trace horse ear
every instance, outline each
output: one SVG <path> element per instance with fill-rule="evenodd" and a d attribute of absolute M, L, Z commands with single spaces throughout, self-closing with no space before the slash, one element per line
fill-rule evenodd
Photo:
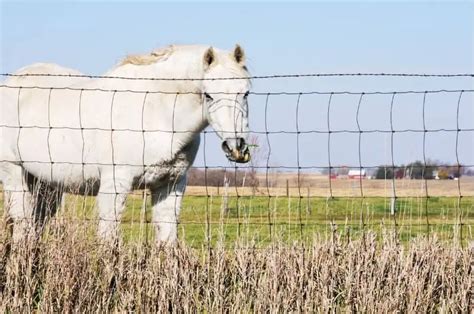
<path fill-rule="evenodd" d="M 235 48 L 234 49 L 234 53 L 233 53 L 235 61 L 240 64 L 243 64 L 245 61 L 245 55 L 244 51 L 240 45 L 236 44 Z"/>
<path fill-rule="evenodd" d="M 207 68 L 211 66 L 215 61 L 215 55 L 214 51 L 212 47 L 208 48 L 205 53 L 203 58 L 204 66 Z"/>

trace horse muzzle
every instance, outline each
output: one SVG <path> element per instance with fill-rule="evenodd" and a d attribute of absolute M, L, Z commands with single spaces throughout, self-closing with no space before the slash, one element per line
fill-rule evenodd
<path fill-rule="evenodd" d="M 239 163 L 246 163 L 250 161 L 251 157 L 248 146 L 246 144 L 244 138 L 230 138 L 232 139 L 227 139 L 222 142 L 222 148 L 225 153 L 228 160 Z"/>

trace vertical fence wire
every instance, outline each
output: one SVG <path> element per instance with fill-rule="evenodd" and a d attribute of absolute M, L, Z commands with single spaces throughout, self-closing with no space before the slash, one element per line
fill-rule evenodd
<path fill-rule="evenodd" d="M 457 184 L 458 194 L 456 210 L 457 212 L 459 228 L 459 237 L 460 245 L 463 246 L 463 211 L 461 205 L 463 195 L 461 191 L 461 166 L 459 158 L 459 135 L 461 131 L 459 124 L 460 109 L 461 99 L 464 91 L 460 91 L 458 99 L 456 109 L 456 132 L 455 149 L 457 174 Z"/>
<path fill-rule="evenodd" d="M 204 170 L 205 190 L 206 196 L 205 194 L 206 200 L 205 204 L 206 218 L 206 244 L 208 251 L 208 256 L 210 259 L 211 250 L 212 246 L 211 239 L 211 217 L 210 206 L 209 201 L 210 203 L 210 198 L 208 186 L 208 175 L 207 158 L 206 154 L 207 142 L 207 132 L 205 129 L 203 132 L 203 152 Z"/>
<path fill-rule="evenodd" d="M 303 226 L 301 208 L 302 197 L 301 190 L 301 176 L 300 153 L 300 134 L 301 134 L 299 126 L 299 115 L 300 105 L 301 93 L 297 96 L 296 107 L 296 136 L 297 170 L 297 175 L 298 197 L 298 203 L 297 207 L 298 215 L 299 231 L 300 241 L 303 237 Z"/>
<path fill-rule="evenodd" d="M 397 199 L 395 179 L 395 173 L 394 150 L 394 138 L 395 132 L 393 124 L 393 110 L 396 93 L 395 91 L 392 95 L 390 105 L 390 128 L 391 132 L 390 149 L 391 160 L 392 176 L 392 188 L 391 211 L 391 215 L 394 223 L 395 233 L 398 229 L 397 222 Z"/>
<path fill-rule="evenodd" d="M 52 129 L 51 120 L 51 100 L 52 88 L 50 88 L 48 93 L 47 110 L 47 119 L 48 123 L 47 138 L 47 148 L 48 156 L 50 164 L 50 182 L 54 182 L 53 172 L 54 162 L 52 158 L 51 151 L 50 138 Z"/>
<path fill-rule="evenodd" d="M 48 92 L 47 109 L 47 119 L 48 123 L 47 138 L 47 148 L 48 156 L 50 164 L 50 183 L 44 183 L 38 182 L 38 193 L 44 193 L 43 195 L 47 194 L 48 192 L 52 192 L 53 196 L 53 200 L 43 200 L 41 205 L 44 212 L 39 215 L 44 216 L 40 218 L 45 219 L 50 216 L 51 216 L 51 212 L 54 201 L 58 202 L 57 198 L 54 194 L 59 193 L 53 190 L 54 188 L 52 182 L 54 182 L 54 176 L 53 178 L 54 170 L 54 162 L 51 153 L 51 147 L 50 142 L 51 132 L 53 128 L 51 122 L 51 97 L 53 89 L 51 87 Z"/>
<path fill-rule="evenodd" d="M 83 103 L 83 94 L 84 90 L 82 88 L 79 93 L 78 106 L 78 110 L 79 124 L 81 139 L 81 167 L 82 183 L 84 186 L 84 192 L 82 196 L 82 204 L 81 208 L 83 219 L 85 220 L 87 213 L 87 195 L 89 194 L 85 171 L 86 164 L 85 159 L 85 140 L 84 127 L 82 101 Z"/>
<path fill-rule="evenodd" d="M 327 114 L 326 118 L 327 122 L 327 145 L 328 167 L 328 175 L 329 191 L 329 195 L 326 199 L 325 206 L 325 211 L 326 221 L 328 218 L 328 214 L 330 205 L 330 201 L 333 200 L 332 177 L 334 169 L 332 166 L 331 159 L 331 138 L 332 132 L 330 124 L 331 118 L 330 114 L 331 112 L 331 108 L 332 100 L 334 93 L 331 92 L 328 99 L 327 106 Z M 338 173 L 334 173 L 335 176 Z"/>
<path fill-rule="evenodd" d="M 145 159 L 146 148 L 145 111 L 147 100 L 149 94 L 147 91 L 144 95 L 142 104 L 141 109 L 141 127 L 142 141 L 143 145 L 142 146 L 142 171 L 143 175 L 142 182 L 143 186 L 142 201 L 142 205 L 140 213 L 140 236 L 144 242 L 147 247 L 148 245 L 148 240 L 149 234 L 147 216 L 147 203 L 148 199 L 147 198 L 148 194 L 147 190 L 146 169 L 145 164 L 146 166 L 146 157 Z"/>
<path fill-rule="evenodd" d="M 266 162 L 265 175 L 267 195 L 268 200 L 267 203 L 267 214 L 269 233 L 270 241 L 273 242 L 273 228 L 271 208 L 271 200 L 272 196 L 270 191 L 269 172 L 270 158 L 272 149 L 271 148 L 269 133 L 268 124 L 268 111 L 270 94 L 267 94 L 265 101 L 264 116 L 265 135 L 266 139 L 267 147 L 267 153 Z"/>
<path fill-rule="evenodd" d="M 237 225 L 237 235 L 240 239 L 241 234 L 241 230 L 240 203 L 240 195 L 238 187 L 238 170 L 237 163 L 234 163 L 234 183 L 236 198 L 236 203 Z M 241 111 L 237 112 L 237 108 L 241 106 L 238 101 L 239 93 L 236 93 L 233 102 L 234 102 L 233 111 L 233 117 L 234 123 L 233 127 L 234 133 L 234 138 L 236 142 L 236 149 L 239 150 L 239 146 L 241 145 L 240 140 L 237 133 L 238 125 L 238 116 L 243 113 Z M 242 132 L 242 124 L 239 126 L 241 127 L 240 131 Z"/>
<path fill-rule="evenodd" d="M 22 87 L 18 87 L 17 100 L 17 115 L 18 131 L 16 144 L 18 152 L 19 163 L 22 167 L 24 163 L 22 156 L 20 146 L 20 140 L 22 129 L 20 105 Z M 26 198 L 27 193 L 29 193 L 27 184 L 27 180 L 26 175 L 22 171 L 21 176 L 22 186 L 21 190 L 17 192 L 16 191 L 10 192 L 14 195 L 16 193 L 21 193 L 22 203 L 22 210 L 25 218 L 27 216 L 25 204 Z"/>
<path fill-rule="evenodd" d="M 362 164 L 362 155 L 361 151 L 362 135 L 363 132 L 361 128 L 359 118 L 360 110 L 364 94 L 365 93 L 361 93 L 359 99 L 357 107 L 356 116 L 356 122 L 358 130 L 358 155 L 359 171 L 358 175 L 360 192 L 360 221 L 363 232 L 365 229 L 364 206 L 364 198 L 365 198 L 364 194 L 362 178 L 362 173 L 363 169 Z"/>
<path fill-rule="evenodd" d="M 327 105 L 327 145 L 328 167 L 328 173 L 329 195 L 329 199 L 333 199 L 332 183 L 332 179 L 333 171 L 334 171 L 331 164 L 331 135 L 332 133 L 330 125 L 330 117 L 331 103 L 333 95 L 333 93 L 331 93 L 328 100 Z"/>
<path fill-rule="evenodd" d="M 170 224 L 175 224 L 172 228 L 176 228 L 176 233 L 177 231 L 176 237 L 178 238 L 179 235 L 178 230 L 179 225 L 178 204 L 178 197 L 179 197 L 177 188 L 181 188 L 178 185 L 182 179 L 177 176 L 174 180 L 174 182 L 169 182 L 166 192 L 166 197 L 173 197 L 174 199 L 173 211 L 174 219 Z M 176 115 L 176 107 L 180 94 L 181 93 L 177 92 L 173 104 L 173 108 L 171 120 L 172 128 L 171 132 L 170 149 L 170 162 L 175 158 L 174 149 L 174 143 L 176 131 L 175 123 Z M 176 165 L 172 162 L 171 168 L 172 168 L 171 172 L 176 172 Z"/>
<path fill-rule="evenodd" d="M 117 188 L 116 165 L 116 159 L 114 145 L 114 133 L 115 131 L 113 122 L 114 108 L 115 98 L 117 91 L 113 91 L 112 96 L 110 108 L 110 135 L 111 151 L 112 171 L 112 175 L 114 194 L 114 199 L 113 208 L 114 212 L 113 223 L 116 224 L 119 217 L 117 210 L 117 205 L 118 193 Z M 99 218 L 104 219 L 104 216 Z M 115 229 L 115 224 L 114 227 Z"/>
<path fill-rule="evenodd" d="M 424 196 L 425 200 L 424 205 L 425 203 L 424 210 L 425 208 L 426 226 L 426 232 L 429 237 L 430 233 L 430 226 L 429 215 L 428 210 L 429 212 L 429 200 L 428 185 L 426 169 L 427 170 L 426 147 L 426 137 L 427 133 L 425 113 L 426 109 L 426 91 L 423 95 L 423 108 L 422 112 L 423 126 L 423 160 L 422 179 L 424 183 L 424 188 L 425 194 Z"/>

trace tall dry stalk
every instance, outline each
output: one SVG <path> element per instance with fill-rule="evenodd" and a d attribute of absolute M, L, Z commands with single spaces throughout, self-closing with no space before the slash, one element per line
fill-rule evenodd
<path fill-rule="evenodd" d="M 78 221 L 52 220 L 43 237 L 14 245 L 8 250 L 9 241 L 6 228 L 0 230 L 0 312 L 100 312 L 104 311 L 117 312 L 161 312 L 165 311 L 180 312 L 250 312 L 324 311 L 335 310 L 370 312 L 430 312 L 434 311 L 453 312 L 468 312 L 473 309 L 473 271 L 474 249 L 443 244 L 434 239 L 419 238 L 406 246 L 400 245 L 394 236 L 388 233 L 379 235 L 380 239 L 371 233 L 364 234 L 364 241 L 341 238 L 336 234 L 330 239 L 315 239 L 309 244 L 276 242 L 267 247 L 257 247 L 252 243 L 237 243 L 230 250 L 220 243 L 212 250 L 191 248 L 180 242 L 174 247 L 155 247 L 133 242 L 115 247 L 100 245 L 90 224 Z"/>

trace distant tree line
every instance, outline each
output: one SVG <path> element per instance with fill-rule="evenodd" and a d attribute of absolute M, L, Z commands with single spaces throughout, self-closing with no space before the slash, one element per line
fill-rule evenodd
<path fill-rule="evenodd" d="M 439 166 L 430 160 L 425 163 L 421 161 L 416 161 L 405 165 L 397 166 L 385 165 L 378 167 L 374 175 L 376 179 L 392 179 L 394 178 L 399 179 L 403 178 L 418 179 L 451 179 L 458 178 L 465 174 L 468 174 L 469 169 L 465 169 L 465 167 L 459 166 Z"/>
<path fill-rule="evenodd" d="M 254 187 L 258 187 L 259 183 L 256 171 L 252 170 L 246 171 L 242 170 L 228 169 L 205 169 L 191 168 L 188 173 L 187 178 L 187 184 L 191 186 L 224 186 L 227 182 L 229 186 L 233 187 L 234 186 L 242 187 L 243 186 Z"/>
<path fill-rule="evenodd" d="M 474 169 L 466 167 L 454 165 L 444 166 L 439 166 L 440 163 L 429 160 L 425 163 L 421 161 L 417 161 L 404 165 L 398 165 L 394 166 L 390 165 L 382 165 L 367 172 L 375 179 L 394 179 L 392 178 L 400 179 L 404 178 L 417 179 L 454 179 L 463 176 L 474 176 Z M 345 166 L 338 166 L 331 169 L 331 175 L 344 176 L 348 175 L 350 168 Z M 329 175 L 329 167 L 321 170 L 322 175 Z"/>
<path fill-rule="evenodd" d="M 438 166 L 439 162 L 427 161 L 426 164 L 421 161 L 416 161 L 405 165 L 401 165 L 392 167 L 392 165 L 383 165 L 369 171 L 369 175 L 376 179 L 400 179 L 404 178 L 415 179 L 453 179 L 458 178 L 464 175 L 469 176 L 474 176 L 474 169 L 466 167 L 454 165 L 446 166 Z M 214 169 L 191 168 L 188 173 L 187 180 L 187 184 L 191 186 L 218 186 L 223 187 L 226 183 L 231 187 L 237 186 L 240 187 L 259 187 L 259 179 L 257 171 L 253 168 L 242 170 L 232 168 Z M 348 175 L 350 168 L 343 166 L 339 166 L 331 169 L 331 174 L 342 176 Z M 299 180 L 300 185 L 311 185 L 309 179 L 302 173 Z M 325 168 L 320 172 L 325 175 L 329 175 L 329 169 Z"/>

